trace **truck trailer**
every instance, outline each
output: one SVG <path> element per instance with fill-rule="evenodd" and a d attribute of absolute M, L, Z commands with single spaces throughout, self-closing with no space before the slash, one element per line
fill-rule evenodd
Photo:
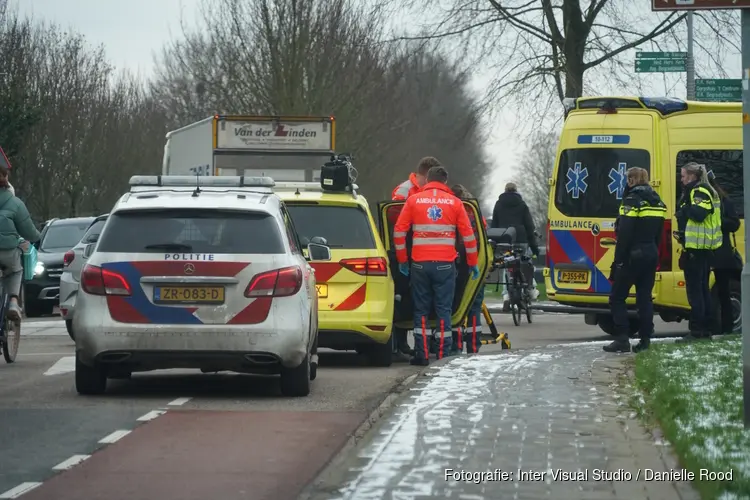
<path fill-rule="evenodd" d="M 260 116 L 222 115 L 218 114 L 167 133 L 163 162 L 162 175 L 231 176 L 272 176 L 276 181 L 295 182 L 312 182 L 319 181 L 320 166 L 329 160 L 335 149 L 335 117 Z"/>

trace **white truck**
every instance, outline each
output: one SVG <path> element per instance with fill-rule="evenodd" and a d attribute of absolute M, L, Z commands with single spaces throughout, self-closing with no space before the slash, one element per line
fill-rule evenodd
<path fill-rule="evenodd" d="M 329 160 L 335 149 L 335 120 L 334 116 L 320 117 L 215 115 L 205 119 L 167 133 L 163 162 L 162 175 L 271 176 L 277 181 L 294 182 L 310 182 L 319 181 L 320 166 Z"/>

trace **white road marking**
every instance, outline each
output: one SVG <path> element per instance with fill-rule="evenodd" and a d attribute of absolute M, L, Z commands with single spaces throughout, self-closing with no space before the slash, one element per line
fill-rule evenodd
<path fill-rule="evenodd" d="M 178 398 L 168 403 L 168 406 L 181 406 L 191 400 L 191 398 L 189 397 L 181 397 L 183 398 Z"/>
<path fill-rule="evenodd" d="M 26 493 L 38 487 L 43 483 L 40 482 L 25 482 L 1 494 L 0 495 L 0 499 L 13 499 L 17 498 Z"/>
<path fill-rule="evenodd" d="M 47 376 L 51 376 L 63 374 L 73 372 L 75 371 L 75 356 L 66 356 L 61 358 L 51 367 L 43 374 Z"/>
<path fill-rule="evenodd" d="M 81 463 L 90 457 L 90 455 L 73 455 L 68 459 L 53 467 L 53 470 L 67 470 Z"/>
<path fill-rule="evenodd" d="M 65 356 L 70 355 L 70 352 L 58 352 L 36 353 L 27 353 L 19 352 L 19 356 L 25 357 L 30 356 Z"/>
<path fill-rule="evenodd" d="M 149 421 L 154 419 L 166 413 L 166 411 L 162 410 L 155 410 L 149 412 L 142 416 L 137 419 L 137 421 Z"/>
<path fill-rule="evenodd" d="M 35 328 L 65 328 L 65 320 L 47 320 L 49 321 L 41 320 L 30 320 L 22 320 L 22 326 L 30 327 Z"/>
<path fill-rule="evenodd" d="M 99 443 L 104 444 L 111 444 L 116 442 L 131 432 L 130 430 L 117 430 L 108 435 L 100 440 L 99 439 Z"/>

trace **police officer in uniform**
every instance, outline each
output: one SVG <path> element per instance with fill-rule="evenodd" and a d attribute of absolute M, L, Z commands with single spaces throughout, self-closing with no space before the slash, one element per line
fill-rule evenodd
<path fill-rule="evenodd" d="M 465 248 L 467 264 L 471 267 L 472 279 L 479 279 L 477 244 L 476 238 L 462 201 L 454 195 L 447 185 L 448 173 L 444 167 L 433 167 L 427 174 L 427 182 L 421 191 L 407 199 L 394 228 L 393 239 L 400 272 L 405 275 L 410 275 L 412 297 L 414 306 L 414 328 L 415 354 L 410 363 L 414 365 L 427 365 L 429 358 L 430 329 L 427 324 L 431 310 L 435 310 L 438 330 L 440 335 L 437 358 L 441 359 L 449 354 L 452 343 L 452 306 L 455 292 L 456 274 L 456 233 L 460 234 Z M 411 266 L 408 262 L 406 239 L 409 229 L 413 232 Z"/>
<path fill-rule="evenodd" d="M 632 349 L 636 352 L 648 349 L 654 325 L 652 294 L 658 262 L 658 249 L 662 236 L 666 214 L 666 206 L 649 184 L 648 172 L 644 168 L 634 167 L 627 170 L 627 186 L 619 212 L 617 227 L 617 238 L 614 261 L 610 278 L 613 281 L 609 299 L 615 330 L 615 340 L 603 348 L 605 352 L 629 352 L 631 348 L 629 340 L 629 321 L 626 303 L 630 288 L 635 284 L 636 292 L 636 304 L 638 309 L 640 342 Z"/>
<path fill-rule="evenodd" d="M 721 199 L 710 183 L 705 165 L 690 162 L 681 168 L 681 178 L 684 188 L 683 194 L 678 203 L 676 214 L 678 225 L 677 239 L 683 246 L 683 251 L 680 257 L 680 267 L 684 270 L 687 295 L 691 307 L 689 333 L 683 340 L 688 341 L 711 337 L 711 300 L 709 280 L 712 253 L 722 246 L 723 236 L 721 228 Z"/>

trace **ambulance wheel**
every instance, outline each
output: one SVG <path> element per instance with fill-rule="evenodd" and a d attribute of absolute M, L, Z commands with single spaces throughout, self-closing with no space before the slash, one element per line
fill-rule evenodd
<path fill-rule="evenodd" d="M 607 315 L 603 315 L 598 317 L 598 324 L 601 330 L 609 335 L 615 335 L 615 329 L 613 320 L 612 316 Z M 629 334 L 631 338 L 636 337 L 639 329 L 639 321 L 632 317 L 629 321 Z"/>
<path fill-rule="evenodd" d="M 714 318 L 713 331 L 713 335 L 720 335 L 728 333 L 738 333 L 742 328 L 742 312 L 741 289 L 741 282 L 733 279 L 730 283 L 730 297 L 732 305 L 733 315 L 733 328 L 732 332 L 722 332 L 721 317 L 721 311 L 718 296 L 718 291 L 716 286 L 713 287 L 711 292 L 713 309 L 712 316 Z"/>
<path fill-rule="evenodd" d="M 374 343 L 366 346 L 365 353 L 368 362 L 371 366 L 386 367 L 391 366 L 393 359 L 392 351 L 393 351 L 392 343 L 393 335 L 391 336 L 385 344 Z"/>

